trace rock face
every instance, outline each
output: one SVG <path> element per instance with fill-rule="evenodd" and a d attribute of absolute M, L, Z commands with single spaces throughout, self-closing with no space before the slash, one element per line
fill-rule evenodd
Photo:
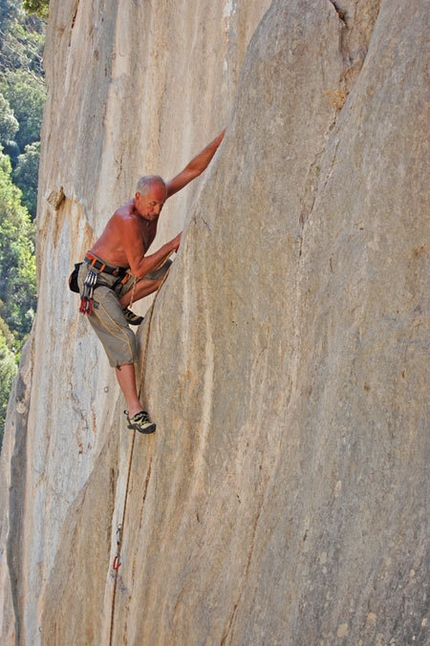
<path fill-rule="evenodd" d="M 2 461 L 1 633 L 4 644 L 217 644 L 350 645 L 428 644 L 429 521 L 429 234 L 427 181 L 429 102 L 426 69 L 428 3 L 397 0 L 293 0 L 218 2 L 101 3 L 52 0 L 46 58 L 49 94 L 44 123 L 39 202 L 39 309 L 11 403 Z M 153 171 L 171 177 L 226 124 L 226 136 L 206 174 L 165 206 L 159 241 L 184 227 L 183 242 L 171 271 L 139 330 L 141 392 L 158 427 L 154 437 L 132 436 L 124 426 L 122 400 L 100 346 L 77 313 L 76 298 L 64 292 L 66 276 L 117 206 L 131 196 L 138 176 Z"/>

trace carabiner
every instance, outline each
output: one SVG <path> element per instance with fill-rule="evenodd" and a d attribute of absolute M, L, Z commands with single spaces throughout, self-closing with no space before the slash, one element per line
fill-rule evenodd
<path fill-rule="evenodd" d="M 122 565 L 119 554 L 117 554 L 114 558 L 112 567 L 114 571 L 117 571 L 120 567 Z"/>

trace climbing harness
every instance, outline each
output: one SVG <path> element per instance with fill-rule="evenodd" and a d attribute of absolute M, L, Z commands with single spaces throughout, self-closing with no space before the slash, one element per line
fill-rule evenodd
<path fill-rule="evenodd" d="M 87 252 L 84 261 L 89 267 L 88 273 L 83 283 L 83 287 L 80 302 L 80 306 L 79 311 L 84 314 L 91 315 L 93 310 L 94 296 L 94 291 L 97 285 L 98 274 L 104 273 L 118 277 L 118 281 L 122 284 L 126 283 L 130 276 L 127 269 L 122 267 L 117 267 L 109 265 L 103 262 L 89 252 Z M 134 279 L 132 297 L 134 296 L 134 292 L 136 279 Z M 72 275 L 69 280 L 69 286 L 71 283 Z"/>

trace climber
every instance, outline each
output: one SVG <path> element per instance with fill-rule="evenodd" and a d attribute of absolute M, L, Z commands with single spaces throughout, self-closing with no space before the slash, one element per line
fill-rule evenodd
<path fill-rule="evenodd" d="M 204 148 L 180 173 L 167 183 L 159 176 L 145 176 L 138 181 L 134 198 L 116 210 L 108 222 L 103 233 L 87 253 L 83 262 L 78 269 L 77 281 L 81 299 L 80 311 L 88 315 L 88 319 L 104 347 L 111 366 L 115 367 L 117 379 L 127 404 L 126 416 L 128 428 L 147 434 L 154 432 L 157 424 L 151 422 L 139 399 L 137 392 L 134 364 L 136 360 L 136 339 L 128 324 L 137 325 L 144 319 L 135 315 L 131 309 L 132 303 L 156 291 L 166 275 L 172 262 L 169 257 L 180 247 L 181 233 L 151 254 L 147 255 L 148 250 L 156 235 L 158 220 L 165 201 L 202 173 L 206 169 L 223 139 L 225 130 L 220 135 Z"/>

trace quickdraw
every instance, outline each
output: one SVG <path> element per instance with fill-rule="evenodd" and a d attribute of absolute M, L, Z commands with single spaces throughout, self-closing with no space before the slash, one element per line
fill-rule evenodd
<path fill-rule="evenodd" d="M 114 558 L 113 564 L 112 567 L 115 571 L 119 569 L 119 568 L 122 564 L 120 560 L 120 555 L 116 555 Z"/>
<path fill-rule="evenodd" d="M 94 291 L 97 281 L 98 273 L 91 269 L 90 269 L 83 283 L 82 295 L 81 295 L 79 312 L 83 314 L 91 315 L 93 310 L 93 303 Z"/>
<path fill-rule="evenodd" d="M 116 534 L 116 538 L 117 550 L 113 561 L 112 568 L 115 572 L 119 569 L 122 564 L 120 556 L 121 531 L 122 527 L 119 523 Z"/>

